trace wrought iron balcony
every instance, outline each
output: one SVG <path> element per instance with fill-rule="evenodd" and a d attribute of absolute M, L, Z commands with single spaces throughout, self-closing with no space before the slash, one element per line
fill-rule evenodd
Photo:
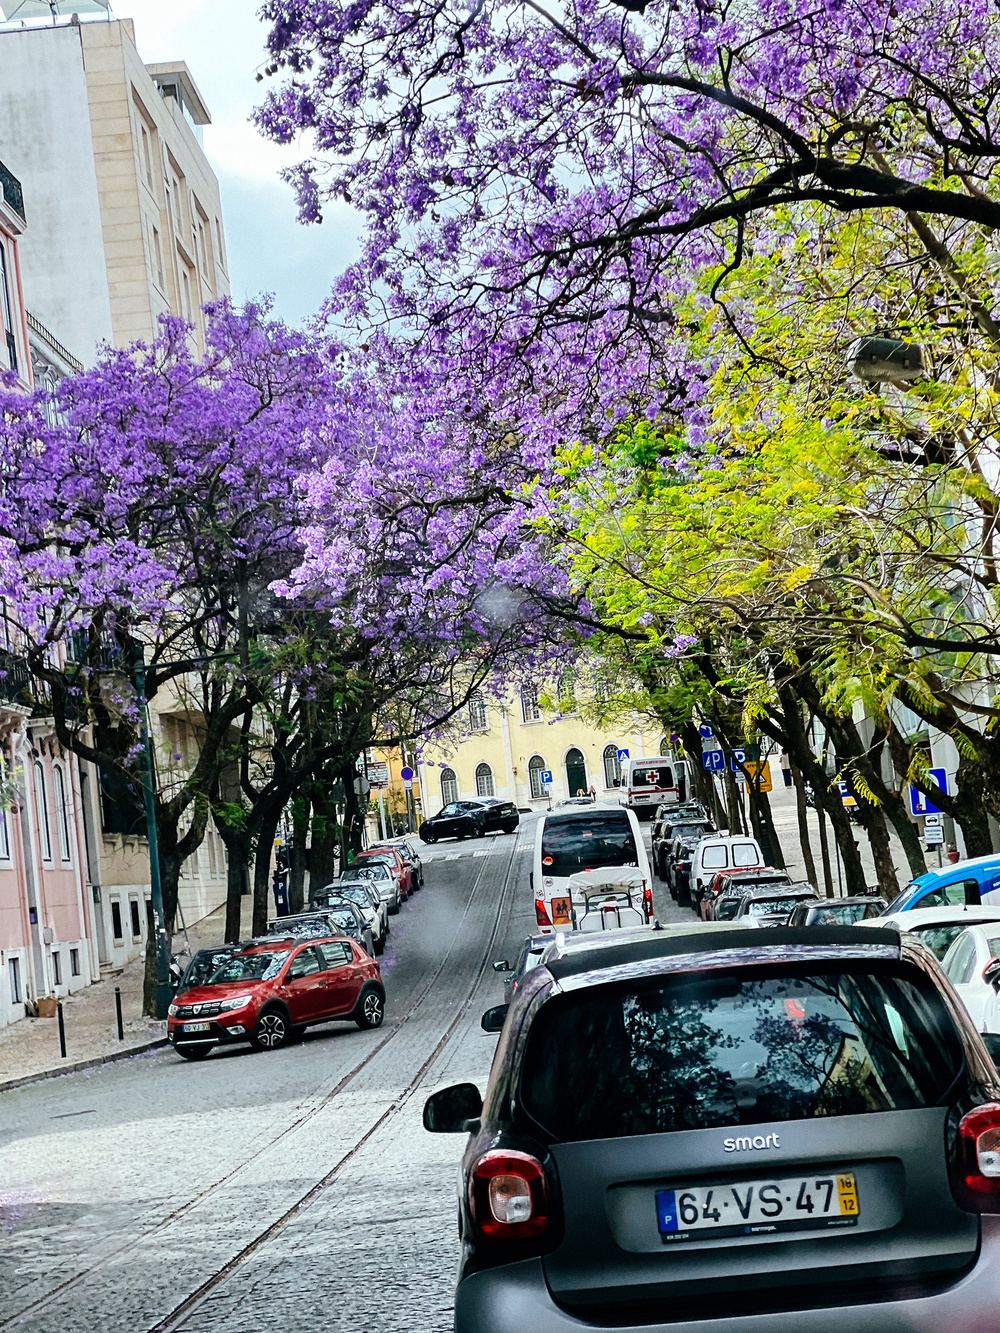
<path fill-rule="evenodd" d="M 26 662 L 9 653 L 0 651 L 0 699 L 29 706 L 32 702 L 30 692 L 31 676 Z"/>
<path fill-rule="evenodd" d="M 20 182 L 1 161 L 0 163 L 0 183 L 5 201 L 24 221 L 25 217 L 22 187 Z"/>

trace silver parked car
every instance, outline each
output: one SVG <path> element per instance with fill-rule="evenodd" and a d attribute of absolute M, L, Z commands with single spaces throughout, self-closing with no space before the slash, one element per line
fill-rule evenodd
<path fill-rule="evenodd" d="M 435 1092 L 423 1109 L 426 1129 L 470 1135 L 459 1173 L 461 1248 L 454 1333 L 582 1333 L 610 1329 L 641 1333 L 938 1333 L 997 1328 L 1000 1305 L 1000 1078 L 978 1033 L 934 958 L 918 943 L 892 930 L 829 927 L 749 933 L 732 925 L 701 923 L 628 937 L 557 938 L 507 1005 L 486 1012 L 482 1027 L 500 1033 L 486 1103 L 473 1083 Z"/>

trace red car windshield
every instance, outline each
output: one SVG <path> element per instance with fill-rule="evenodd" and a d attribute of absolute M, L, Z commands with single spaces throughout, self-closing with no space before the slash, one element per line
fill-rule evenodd
<path fill-rule="evenodd" d="M 249 954 L 236 955 L 227 960 L 215 973 L 208 984 L 219 984 L 263 980 L 269 980 L 276 976 L 290 953 L 290 948 L 279 951 L 265 951 Z"/>

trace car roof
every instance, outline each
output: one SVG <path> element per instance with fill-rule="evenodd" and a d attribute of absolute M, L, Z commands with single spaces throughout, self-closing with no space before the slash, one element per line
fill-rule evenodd
<path fill-rule="evenodd" d="M 900 933 L 892 928 L 879 931 L 877 939 L 861 941 L 854 926 L 780 927 L 762 932 L 729 922 L 701 922 L 688 924 L 660 926 L 653 930 L 615 931 L 613 939 L 588 937 L 570 941 L 566 936 L 558 937 L 541 962 L 557 982 L 573 976 L 680 955 L 731 949 L 761 954 L 764 962 L 772 952 L 798 946 L 842 947 L 845 958 L 868 957 L 871 945 L 882 945 L 899 951 Z"/>
<path fill-rule="evenodd" d="M 1000 870 L 1000 854 L 995 853 L 979 857 L 965 859 L 940 868 L 934 868 L 914 878 L 911 883 L 918 886 L 923 887 L 947 880 L 959 877 L 964 870 L 970 867 L 982 867 L 991 866 L 996 869 Z"/>
<path fill-rule="evenodd" d="M 746 897 L 751 900 L 762 899 L 770 899 L 794 897 L 801 897 L 808 893 L 818 898 L 819 896 L 813 886 L 806 884 L 798 885 L 788 884 L 786 885 L 776 885 L 770 889 L 765 888 L 750 892 Z"/>
<path fill-rule="evenodd" d="M 965 920 L 971 925 L 979 922 L 1000 921 L 1000 907 L 960 904 L 953 904 L 924 908 L 916 908 L 872 918 L 871 922 L 859 923 L 868 926 L 878 923 L 891 924 L 895 929 L 908 930 L 915 926 L 940 922 L 944 924 Z"/>
<path fill-rule="evenodd" d="M 820 900 L 820 905 L 827 906 L 837 906 L 846 904 L 851 905 L 868 905 L 879 902 L 878 896 L 860 895 L 853 895 L 834 898 L 830 899 L 825 897 Z"/>
<path fill-rule="evenodd" d="M 625 806 L 603 805 L 588 802 L 587 806 L 549 811 L 544 811 L 540 822 L 578 820 L 586 820 L 594 817 L 595 811 L 603 815 L 610 813 L 620 813 L 627 821 L 629 812 Z"/>

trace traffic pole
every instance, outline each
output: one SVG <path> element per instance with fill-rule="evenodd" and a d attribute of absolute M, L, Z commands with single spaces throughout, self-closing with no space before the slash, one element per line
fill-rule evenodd
<path fill-rule="evenodd" d="M 159 858 L 155 808 L 153 760 L 148 722 L 146 688 L 146 671 L 141 645 L 137 643 L 135 657 L 135 683 L 139 713 L 142 783 L 150 867 L 151 902 L 154 920 L 156 956 L 156 984 L 155 1017 L 161 1020 L 166 1019 L 171 998 L 167 937 Z"/>
<path fill-rule="evenodd" d="M 115 986 L 115 1000 L 118 1040 L 121 1042 L 124 1038 L 123 1017 L 121 991 L 119 986 Z"/>
<path fill-rule="evenodd" d="M 67 1054 L 63 1006 L 61 1000 L 57 1004 L 57 1013 L 60 1049 L 61 1058 L 66 1058 Z"/>

